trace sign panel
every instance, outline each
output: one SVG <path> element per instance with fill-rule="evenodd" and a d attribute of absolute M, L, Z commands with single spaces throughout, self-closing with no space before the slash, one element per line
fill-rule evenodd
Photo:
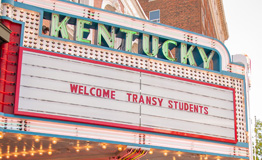
<path fill-rule="evenodd" d="M 20 54 L 16 98 L 15 114 L 57 119 L 123 128 L 186 136 L 234 143 L 236 142 L 234 93 L 234 89 L 202 82 L 186 79 L 145 70 L 91 60 L 65 55 L 29 49 L 23 49 Z"/>
<path fill-rule="evenodd" d="M 53 37 L 57 37 L 69 40 L 73 42 L 78 42 L 86 44 L 91 44 L 110 48 L 116 50 L 120 50 L 145 55 L 149 57 L 156 57 L 161 59 L 165 59 L 169 61 L 177 62 L 190 65 L 213 70 L 220 71 L 220 57 L 218 53 L 212 48 L 206 47 L 204 48 L 190 44 L 185 41 L 178 41 L 172 38 L 168 39 L 167 37 L 163 36 L 158 37 L 154 35 L 156 33 L 155 30 L 149 34 L 148 33 L 143 33 L 147 27 L 144 26 L 140 32 L 117 26 L 113 25 L 98 23 L 89 18 L 88 20 L 76 18 L 49 12 L 44 12 L 43 21 L 44 24 L 51 28 L 50 34 L 46 35 Z M 132 47 L 134 43 L 137 44 L 138 48 Z M 174 31 L 168 31 L 169 34 Z M 188 40 L 193 38 L 188 37 Z M 156 28 L 157 31 L 160 28 Z"/>

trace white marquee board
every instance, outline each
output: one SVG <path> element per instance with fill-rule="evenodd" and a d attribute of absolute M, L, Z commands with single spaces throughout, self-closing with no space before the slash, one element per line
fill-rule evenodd
<path fill-rule="evenodd" d="M 45 118 L 51 118 L 72 121 L 76 121 L 109 126 L 179 135 L 229 142 L 234 143 L 236 139 L 235 120 L 234 89 L 191 80 L 184 79 L 153 72 L 96 61 L 53 53 L 23 49 L 20 59 L 21 65 L 18 73 L 17 96 L 15 114 L 35 116 Z"/>

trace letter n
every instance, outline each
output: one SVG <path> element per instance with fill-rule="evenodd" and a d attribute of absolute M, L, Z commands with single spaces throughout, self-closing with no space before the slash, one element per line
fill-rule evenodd
<path fill-rule="evenodd" d="M 103 24 L 98 24 L 98 28 L 97 41 L 97 45 L 101 45 L 100 46 L 102 45 L 102 37 L 103 37 L 108 46 L 108 47 L 113 48 L 114 48 L 115 36 L 115 28 L 113 27 L 111 27 L 111 36 L 109 32 Z"/>

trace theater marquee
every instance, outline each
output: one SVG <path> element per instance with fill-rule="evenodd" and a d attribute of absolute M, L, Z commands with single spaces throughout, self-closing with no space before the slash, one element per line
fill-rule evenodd
<path fill-rule="evenodd" d="M 236 138 L 235 97 L 235 89 L 198 81 L 191 80 L 160 73 L 119 65 L 86 59 L 78 57 L 30 49 L 21 49 L 18 73 L 17 94 L 15 114 L 57 119 L 123 128 L 193 137 L 226 142 L 236 143 Z"/>

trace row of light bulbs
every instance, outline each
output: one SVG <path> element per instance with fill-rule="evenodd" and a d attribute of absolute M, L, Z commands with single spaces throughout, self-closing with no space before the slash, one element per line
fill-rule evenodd
<path fill-rule="evenodd" d="M 8 160 L 11 156 L 18 157 L 20 155 L 22 155 L 24 157 L 29 154 L 29 155 L 33 156 L 37 153 L 39 153 L 39 155 L 43 155 L 45 152 L 49 155 L 52 155 L 53 149 L 52 151 L 52 146 L 50 143 L 48 150 L 43 150 L 42 145 L 40 145 L 40 149 L 37 151 L 36 152 L 33 146 L 30 151 L 26 151 L 26 146 L 23 147 L 23 151 L 19 152 L 18 153 L 18 149 L 19 148 L 15 147 L 15 151 L 14 153 L 10 153 L 10 148 L 9 144 L 7 147 L 7 152 L 6 154 L 2 154 L 2 150 L 0 147 L 0 159 L 3 159 L 1 158 L 6 157 Z"/>
<path fill-rule="evenodd" d="M 24 156 L 24 157 L 29 154 L 29 155 L 33 156 L 37 153 L 39 153 L 39 155 L 43 155 L 45 153 L 49 154 L 47 155 L 52 155 L 53 150 L 52 149 L 52 145 L 57 143 L 57 139 L 55 138 L 52 139 L 52 144 L 51 144 L 50 142 L 49 147 L 47 150 L 43 150 L 42 144 L 41 146 L 40 144 L 40 149 L 37 151 L 36 152 L 34 148 L 34 144 L 32 147 L 30 151 L 26 151 L 26 146 L 23 146 L 23 151 L 19 152 L 18 153 L 18 148 L 16 145 L 15 150 L 13 153 L 10 153 L 10 147 L 11 146 L 7 145 L 7 153 L 3 154 L 2 152 L 2 148 L 0 148 L 0 159 L 2 159 L 4 157 L 8 159 L 12 156 L 17 157 L 20 155 Z M 40 138 L 37 136 L 36 136 L 34 141 L 37 143 L 38 142 L 40 142 Z M 0 139 L 3 139 L 4 137 L 4 133 L 2 132 L 0 132 Z M 21 141 L 22 139 L 22 135 L 18 135 L 17 138 L 18 141 Z"/>
<path fill-rule="evenodd" d="M 17 152 L 17 147 L 15 148 L 15 152 L 11 154 L 10 151 L 10 146 L 7 146 L 7 152 L 8 153 L 4 154 L 7 159 L 9 159 L 12 154 L 14 157 L 18 157 L 18 155 L 26 156 L 29 152 L 31 156 L 33 156 L 38 152 L 34 151 L 34 147 L 32 147 L 31 151 L 27 152 L 26 153 L 26 148 L 24 145 L 23 152 Z M 39 155 L 43 155 L 46 151 L 48 154 L 48 155 L 52 155 L 52 145 L 53 144 L 57 144 L 57 139 L 55 138 L 52 139 L 52 143 L 51 145 L 50 143 L 49 148 L 48 150 L 44 150 L 42 149 L 42 145 L 40 145 L 40 150 L 38 151 Z M 78 140 L 75 148 L 76 150 L 76 152 L 80 152 L 80 150 L 84 147 L 80 147 L 79 142 Z M 206 160 L 209 158 L 206 155 L 204 156 L 201 155 L 201 159 Z M 34 141 L 38 143 L 39 141 L 40 143 L 40 138 L 36 136 Z M 21 141 L 22 139 L 22 135 L 18 135 L 17 138 L 18 141 Z M 104 149 L 108 148 L 106 147 L 108 146 L 104 143 L 102 143 L 101 146 Z M 0 132 L 0 139 L 3 139 L 4 135 L 3 132 Z M 88 151 L 90 150 L 90 146 L 88 144 L 85 148 L 86 151 Z M 118 151 L 122 151 L 123 149 L 123 147 L 122 146 L 118 146 Z M 0 149 L 0 158 L 1 160 L 3 156 L 1 148 Z M 166 156 L 168 155 L 168 152 L 164 152 L 163 155 Z M 181 157 L 181 153 L 179 152 L 177 153 L 178 157 Z M 150 149 L 149 154 L 153 154 L 153 150 L 151 150 Z M 220 160 L 220 158 L 217 158 L 217 160 Z"/>
<path fill-rule="evenodd" d="M 53 138 L 52 141 L 53 144 L 56 144 L 57 143 L 57 139 L 55 138 Z M 18 135 L 17 140 L 20 141 L 22 140 L 22 135 Z M 35 142 L 39 142 L 40 140 L 40 139 L 37 135 L 35 138 Z"/>

